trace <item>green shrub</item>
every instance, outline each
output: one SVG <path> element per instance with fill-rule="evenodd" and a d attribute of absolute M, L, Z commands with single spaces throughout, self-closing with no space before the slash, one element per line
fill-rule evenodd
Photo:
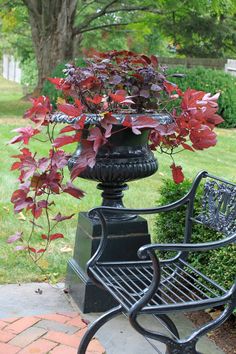
<path fill-rule="evenodd" d="M 207 69 L 202 67 L 190 68 L 179 66 L 180 67 L 170 68 L 167 70 L 169 74 L 178 73 L 182 73 L 186 75 L 184 78 L 170 78 L 170 82 L 175 82 L 181 89 L 185 90 L 189 87 L 199 90 L 202 90 L 213 94 L 217 92 L 221 93 L 220 97 L 218 101 L 219 105 L 219 114 L 226 120 L 219 126 L 226 128 L 236 128 L 236 78 L 220 70 Z"/>
<path fill-rule="evenodd" d="M 56 104 L 58 97 L 62 97 L 63 95 L 60 91 L 55 88 L 55 85 L 50 82 L 51 81 L 46 80 L 43 87 L 42 94 L 49 97 L 54 107 L 56 107 Z M 58 64 L 52 72 L 50 76 L 51 77 L 55 77 L 64 78 L 65 76 L 63 70 L 65 69 L 65 65 L 67 62 L 63 63 Z M 75 65 L 80 66 L 84 66 L 85 63 L 83 59 L 81 58 L 75 60 Z"/>
<path fill-rule="evenodd" d="M 236 271 L 236 245 L 229 245 L 229 246 L 206 252 L 195 252 L 190 254 L 189 261 L 191 264 L 205 274 L 209 276 L 224 287 L 228 288 L 234 280 Z M 173 211 L 157 214 L 155 221 L 155 235 L 153 238 L 153 242 L 164 243 L 172 243 L 183 242 L 184 232 L 185 213 L 186 207 L 184 206 Z M 171 180 L 165 180 L 160 190 L 160 197 L 158 201 L 158 205 L 168 204 L 184 196 L 190 188 L 191 183 L 188 179 L 178 185 Z M 197 243 L 210 241 L 223 238 L 222 236 L 214 231 L 198 224 L 194 224 L 192 238 L 192 242 Z M 202 189 L 200 185 L 200 189 L 196 195 L 195 204 L 196 213 L 201 207 Z M 173 255 L 169 251 L 168 256 Z"/>

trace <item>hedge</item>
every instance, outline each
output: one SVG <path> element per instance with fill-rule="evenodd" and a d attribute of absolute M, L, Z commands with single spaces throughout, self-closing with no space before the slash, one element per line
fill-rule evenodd
<path fill-rule="evenodd" d="M 236 244 L 232 245 L 207 252 L 195 252 L 190 254 L 189 261 L 191 264 L 205 274 L 212 278 L 224 287 L 229 288 L 232 284 L 235 278 L 236 270 Z M 155 219 L 155 234 L 153 238 L 153 242 L 164 243 L 170 243 L 183 242 L 183 238 L 185 217 L 185 207 L 182 207 L 174 211 L 158 214 Z M 178 185 L 171 180 L 165 180 L 160 190 L 160 199 L 157 201 L 158 205 L 168 204 L 184 196 L 190 188 L 191 184 L 191 181 L 187 180 Z M 211 241 L 215 239 L 221 239 L 222 235 L 216 233 L 212 230 L 195 223 L 193 230 L 192 242 L 204 242 Z M 202 190 L 200 187 L 200 192 L 197 193 L 195 203 L 195 207 L 196 211 L 201 208 L 201 198 Z"/>

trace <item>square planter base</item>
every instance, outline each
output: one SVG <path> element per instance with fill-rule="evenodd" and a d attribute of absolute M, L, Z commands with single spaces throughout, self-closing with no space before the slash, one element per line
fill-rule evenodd
<path fill-rule="evenodd" d="M 73 258 L 69 260 L 67 272 L 66 283 L 70 294 L 83 313 L 96 312 L 103 312 L 116 305 L 114 301 L 106 291 L 95 286 L 88 278 L 86 272 L 86 264 L 96 250 L 98 246 L 101 232 L 101 228 L 98 222 L 89 218 L 86 213 L 79 213 L 78 224 L 76 235 L 75 245 Z M 104 261 L 131 261 L 137 259 L 137 251 L 142 245 L 150 243 L 150 236 L 148 232 L 147 221 L 141 217 L 134 218 L 136 219 L 125 221 L 114 221 L 109 223 L 109 241 L 106 250 L 102 259 Z"/>

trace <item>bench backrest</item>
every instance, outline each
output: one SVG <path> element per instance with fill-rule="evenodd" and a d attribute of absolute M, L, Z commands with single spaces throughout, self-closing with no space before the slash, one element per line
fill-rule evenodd
<path fill-rule="evenodd" d="M 202 200 L 201 209 L 198 208 L 197 213 L 194 209 L 194 201 L 196 197 L 196 191 L 198 190 L 201 180 L 196 180 L 191 193 L 186 218 L 185 240 L 190 242 L 192 227 L 192 223 L 195 222 L 206 226 L 218 232 L 222 233 L 223 236 L 227 237 L 236 232 L 236 185 L 214 176 L 207 174 L 200 176 L 204 182 L 204 185 L 202 195 Z"/>

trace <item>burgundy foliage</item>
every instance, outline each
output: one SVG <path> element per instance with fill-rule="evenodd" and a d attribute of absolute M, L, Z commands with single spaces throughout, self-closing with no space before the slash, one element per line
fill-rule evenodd
<path fill-rule="evenodd" d="M 206 149 L 216 144 L 216 135 L 213 128 L 224 120 L 217 113 L 218 106 L 217 101 L 219 94 L 213 96 L 209 93 L 189 88 L 184 92 L 168 80 L 164 69 L 158 65 L 158 59 L 154 56 L 141 55 L 128 51 L 112 51 L 100 53 L 93 50 L 89 53 L 86 63 L 86 67 L 77 67 L 71 64 L 67 65 L 65 70 L 66 78 L 48 78 L 64 96 L 57 105 L 57 111 L 65 114 L 70 118 L 78 117 L 76 123 L 64 126 L 59 132 L 59 136 L 55 136 L 55 123 L 50 123 L 52 111 L 52 106 L 48 97 L 41 96 L 32 100 L 33 106 L 23 116 L 35 124 L 16 129 L 18 135 L 11 140 L 11 144 L 20 143 L 28 146 L 31 139 L 40 138 L 45 130 L 50 148 L 47 156 L 39 157 L 27 148 L 22 146 L 19 155 L 14 156 L 17 160 L 12 165 L 11 170 L 19 170 L 19 187 L 13 194 L 11 200 L 14 205 L 15 212 L 28 211 L 32 216 L 32 230 L 31 237 L 36 227 L 41 228 L 39 224 L 34 221 L 44 215 L 47 219 L 48 231 L 40 235 L 40 239 L 45 242 L 45 247 L 37 249 L 31 245 L 16 247 L 20 249 L 27 249 L 33 258 L 37 261 L 45 251 L 52 240 L 62 238 L 64 234 L 51 232 L 58 223 L 70 219 L 73 215 L 63 216 L 59 213 L 51 219 L 49 215 L 55 205 L 50 199 L 56 194 L 66 193 L 78 199 L 84 197 L 84 192 L 71 182 L 88 166 L 92 168 L 96 161 L 97 152 L 102 145 L 106 144 L 110 136 L 119 130 L 131 129 L 134 134 L 140 134 L 144 130 L 149 130 L 149 142 L 152 149 L 168 154 L 172 159 L 171 169 L 173 178 L 176 183 L 181 183 L 184 179 L 182 167 L 174 163 L 174 154 L 184 149 L 191 151 Z M 71 180 L 64 183 L 63 169 L 67 164 L 69 156 L 62 148 L 64 145 L 82 143 L 83 148 L 75 166 L 71 172 Z M 167 113 L 173 117 L 173 123 L 168 125 L 159 124 L 150 113 Z M 100 114 L 101 118 L 99 123 L 86 124 L 87 113 Z M 21 232 L 17 232 L 9 238 L 8 242 L 23 241 L 23 236 Z M 118 122 L 115 113 L 123 113 L 125 117 L 122 123 Z"/>

